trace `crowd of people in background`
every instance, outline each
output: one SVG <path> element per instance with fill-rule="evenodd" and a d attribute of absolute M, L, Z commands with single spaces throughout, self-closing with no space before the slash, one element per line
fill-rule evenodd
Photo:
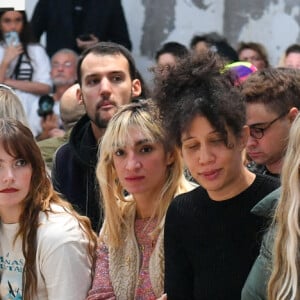
<path fill-rule="evenodd" d="M 0 11 L 0 299 L 145 300 L 180 300 L 193 299 L 212 300 L 299 299 L 300 201 L 300 44 L 292 44 L 286 49 L 277 65 L 271 66 L 265 46 L 255 41 L 242 41 L 235 48 L 222 36 L 215 32 L 192 35 L 188 46 L 176 40 L 163 43 L 153 56 L 152 82 L 147 83 L 136 65 L 121 0 L 39 0 L 29 21 L 25 11 Z M 39 44 L 42 33 L 46 33 L 46 47 Z"/>

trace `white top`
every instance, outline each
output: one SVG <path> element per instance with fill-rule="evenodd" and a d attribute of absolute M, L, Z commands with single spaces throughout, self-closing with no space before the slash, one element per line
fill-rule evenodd
<path fill-rule="evenodd" d="M 71 215 L 67 213 L 59 206 L 53 204 L 53 208 L 57 213 L 49 213 L 48 220 L 45 213 L 40 213 L 40 226 L 37 233 L 37 250 L 36 259 L 38 292 L 31 300 L 56 300 L 60 299 L 69 300 L 84 300 L 91 286 L 91 262 L 88 258 L 88 241 L 84 233 L 80 228 L 77 220 Z M 20 224 L 4 224 L 0 223 L 0 299 L 22 299 L 22 274 L 24 263 L 24 258 L 21 249 L 21 240 L 18 238 L 13 248 L 13 240 Z"/>
<path fill-rule="evenodd" d="M 50 86 L 52 85 L 50 74 L 51 68 L 50 60 L 44 48 L 39 44 L 30 44 L 27 48 L 30 57 L 33 70 L 31 81 L 36 82 L 47 84 Z M 37 136 L 41 131 L 40 117 L 38 116 L 37 112 L 40 95 L 29 93 L 15 89 L 15 90 L 23 105 L 26 114 L 28 119 L 29 125 L 34 135 Z M 6 76 L 10 78 L 13 73 L 15 68 L 18 60 L 18 56 L 11 63 L 7 71 Z M 0 61 L 2 60 L 4 53 L 4 43 L 0 43 Z M 26 63 L 21 64 L 21 68 L 28 69 L 28 65 Z M 23 61 L 25 58 L 23 55 Z"/>

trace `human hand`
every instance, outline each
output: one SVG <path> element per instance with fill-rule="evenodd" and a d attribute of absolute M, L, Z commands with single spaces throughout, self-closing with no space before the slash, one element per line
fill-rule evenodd
<path fill-rule="evenodd" d="M 167 300 L 167 294 L 163 294 L 160 298 L 157 298 L 157 300 Z"/>
<path fill-rule="evenodd" d="M 65 133 L 66 132 L 62 129 L 58 128 L 54 128 L 50 130 L 49 133 L 49 137 L 63 137 Z"/>
<path fill-rule="evenodd" d="M 36 139 L 38 140 L 42 140 L 47 139 L 51 137 L 51 134 L 50 134 L 53 129 L 58 129 L 59 127 L 58 116 L 55 114 L 49 114 L 42 118 L 41 117 L 41 122 L 42 132 L 38 135 Z"/>
<path fill-rule="evenodd" d="M 79 38 L 76 38 L 77 47 L 83 50 L 84 49 L 88 48 L 92 46 L 93 46 L 99 42 L 99 39 L 94 35 L 92 34 L 88 35 L 90 36 L 90 40 L 84 41 Z"/>
<path fill-rule="evenodd" d="M 23 46 L 20 44 L 15 46 L 11 45 L 7 46 L 6 45 L 4 55 L 2 61 L 3 64 L 7 64 L 8 65 L 17 57 L 22 53 L 23 53 Z"/>

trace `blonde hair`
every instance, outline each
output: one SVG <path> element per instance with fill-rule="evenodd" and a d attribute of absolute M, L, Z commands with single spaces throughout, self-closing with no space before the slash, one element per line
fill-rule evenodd
<path fill-rule="evenodd" d="M 17 120 L 21 122 L 26 126 L 28 127 L 28 121 L 22 104 L 16 93 L 10 87 L 3 84 L 0 84 L 0 118 L 11 118 Z"/>
<path fill-rule="evenodd" d="M 271 276 L 268 285 L 268 299 L 276 300 L 299 299 L 300 295 L 299 284 L 299 272 L 300 228 L 299 224 L 300 220 L 300 179 L 299 175 L 300 159 L 300 115 L 298 115 L 291 127 L 289 137 L 289 141 L 282 169 L 282 190 L 275 216 L 273 225 L 276 226 L 276 233 L 273 251 L 273 266 Z"/>
<path fill-rule="evenodd" d="M 130 133 L 129 129 L 133 127 L 141 131 L 146 138 L 151 142 L 158 142 L 163 144 L 166 153 L 171 152 L 174 157 L 174 161 L 168 168 L 166 181 L 161 191 L 160 198 L 154 212 L 153 216 L 157 217 L 157 225 L 152 234 L 158 234 L 161 229 L 166 211 L 171 201 L 177 193 L 184 192 L 191 188 L 190 184 L 185 178 L 183 174 L 183 164 L 179 150 L 167 139 L 165 131 L 162 126 L 161 119 L 156 105 L 150 100 L 145 100 L 138 103 L 132 103 L 121 108 L 118 112 L 110 121 L 100 144 L 99 151 L 99 159 L 96 171 L 97 178 L 99 182 L 103 201 L 105 218 L 100 237 L 101 240 L 105 235 L 105 241 L 108 245 L 116 248 L 121 246 L 123 241 L 121 235 L 122 228 L 127 227 L 125 219 L 126 213 L 135 203 L 134 197 L 125 197 L 125 192 L 118 179 L 113 161 L 113 155 L 119 147 L 125 146 Z"/>

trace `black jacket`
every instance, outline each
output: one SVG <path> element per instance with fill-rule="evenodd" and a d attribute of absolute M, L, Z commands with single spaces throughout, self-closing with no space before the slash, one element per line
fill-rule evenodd
<path fill-rule="evenodd" d="M 74 127 L 71 133 L 69 142 L 63 145 L 57 150 L 53 160 L 52 179 L 55 189 L 63 195 L 74 207 L 78 212 L 89 217 L 92 223 L 93 229 L 98 233 L 102 223 L 102 206 L 100 202 L 99 187 L 96 179 L 95 170 L 97 162 L 97 155 L 98 145 L 95 139 L 91 128 L 91 124 L 89 119 L 85 114 Z"/>
<path fill-rule="evenodd" d="M 38 0 L 32 16 L 31 23 L 34 32 L 37 39 L 40 39 L 41 35 L 46 31 L 46 47 L 47 53 L 51 56 L 58 50 L 64 48 L 69 48 L 78 52 L 76 45 L 76 37 L 74 32 L 73 19 L 73 5 L 74 0 Z M 131 43 L 123 9 L 120 0 L 83 0 L 83 15 L 81 21 L 79 34 L 85 34 L 92 33 L 98 37 L 99 41 L 110 41 L 118 43 L 126 47 L 131 51 Z"/>

